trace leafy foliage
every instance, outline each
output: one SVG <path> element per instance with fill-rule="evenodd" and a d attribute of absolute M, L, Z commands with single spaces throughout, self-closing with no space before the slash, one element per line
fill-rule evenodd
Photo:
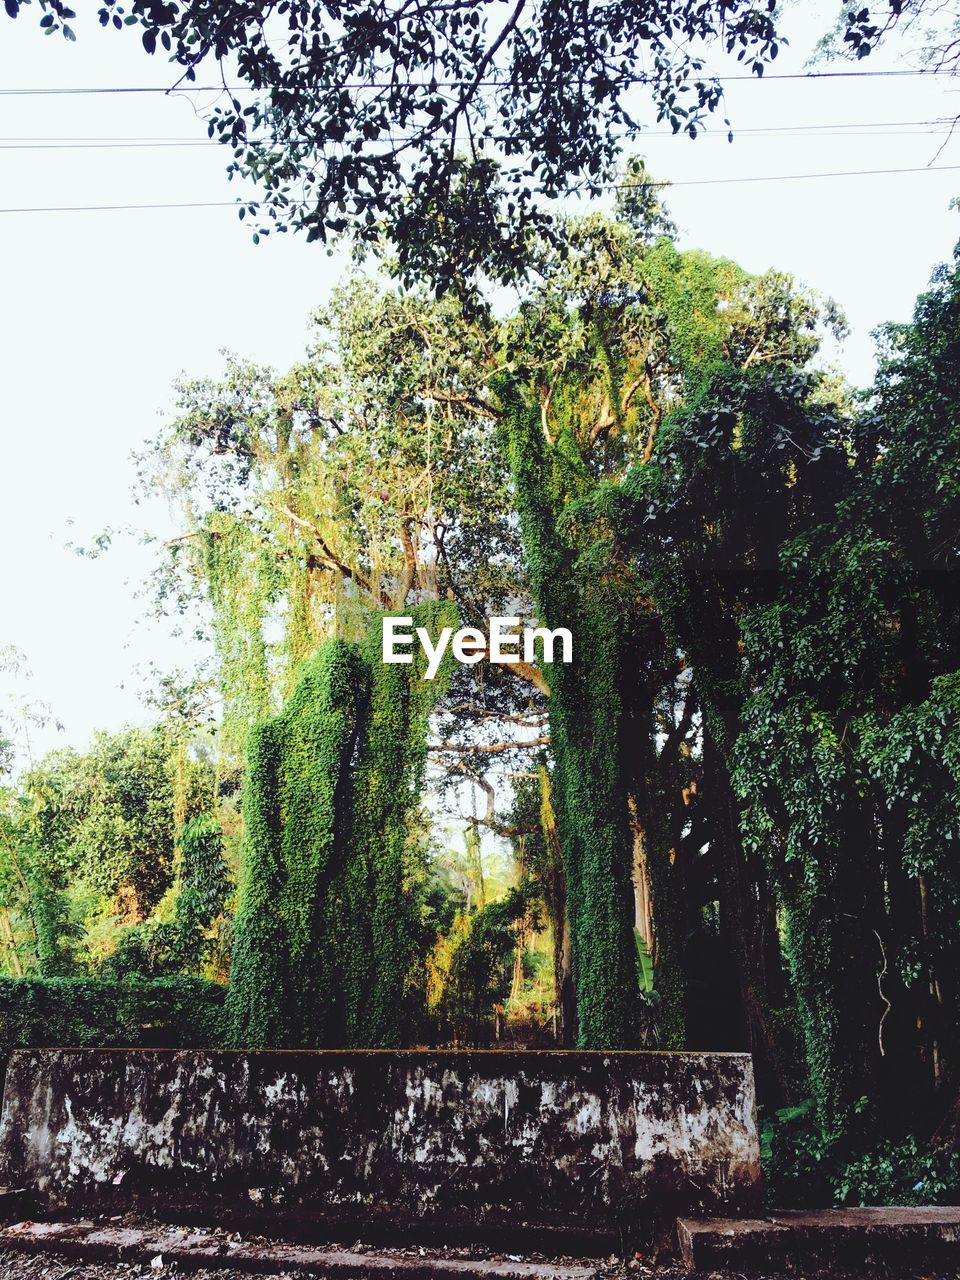
<path fill-rule="evenodd" d="M 936 1151 L 913 1135 L 880 1142 L 853 1155 L 839 1153 L 824 1142 L 811 1098 L 799 1106 L 778 1110 L 772 1118 L 763 1122 L 762 1152 L 768 1204 L 774 1207 L 804 1207 L 831 1204 L 842 1206 L 955 1204 L 960 1196 L 960 1157 L 957 1152 Z"/>
<path fill-rule="evenodd" d="M 450 931 L 439 994 L 432 1011 L 448 1025 L 455 1043 L 474 1045 L 482 1043 L 481 1028 L 492 1007 L 504 1008 L 510 991 L 514 958 L 517 945 L 517 925 L 529 916 L 535 893 L 530 884 L 513 889 L 504 897 L 482 905 L 472 913 L 462 913 L 457 916 Z"/>
<path fill-rule="evenodd" d="M 69 878 L 76 894 L 95 902 L 117 894 L 119 909 L 135 921 L 144 917 L 158 904 L 172 877 L 175 852 L 174 801 L 175 782 L 171 744 L 162 731 L 127 730 L 116 734 L 98 734 L 89 753 L 55 752 L 25 776 L 24 784 L 34 801 L 34 836 L 50 853 L 50 870 L 63 883 Z M 211 782 L 199 762 L 191 766 L 187 807 L 192 814 L 209 804 Z"/>
<path fill-rule="evenodd" d="M 356 289 L 340 291 L 317 321 L 316 336 L 304 362 L 282 377 L 240 361 L 230 361 L 225 378 L 184 383 L 179 389 L 179 416 L 143 460 L 144 484 L 173 497 L 184 518 L 184 532 L 163 549 L 154 585 L 159 610 L 195 618 L 203 632 L 209 619 L 217 660 L 216 678 L 223 704 L 222 746 L 242 756 L 247 731 L 291 693 L 299 665 L 332 632 L 354 640 L 364 633 L 370 611 L 401 609 L 413 599 L 456 598 L 466 620 L 477 624 L 523 590 L 517 531 L 509 511 L 506 473 L 488 419 L 476 414 L 463 370 L 484 362 L 484 333 L 452 303 L 377 292 L 363 281 Z M 482 699 L 475 697 L 475 681 L 467 671 L 457 678 L 459 704 L 496 702 L 513 712 L 516 698 L 489 679 Z"/>
<path fill-rule="evenodd" d="M 173 882 L 159 911 L 152 917 L 121 932 L 115 948 L 107 957 L 99 970 L 103 976 L 120 980 L 130 977 L 157 977 L 185 973 L 203 973 L 217 938 L 217 926 L 222 917 L 230 887 L 230 876 L 223 854 L 223 840 L 220 825 L 209 815 L 201 815 L 190 820 L 179 832 Z"/>
<path fill-rule="evenodd" d="M 209 116 L 209 134 L 233 150 L 229 172 L 255 181 L 262 195 L 239 208 L 256 225 L 255 239 L 293 228 L 315 240 L 348 233 L 359 250 L 388 243 L 407 282 L 428 280 L 443 291 L 484 276 L 510 281 L 525 272 L 540 238 L 557 236 L 544 202 L 575 190 L 597 196 L 613 183 L 625 150 L 643 134 L 631 98 L 640 88 L 673 131 L 695 138 L 722 102 L 722 83 L 709 69 L 709 48 L 720 47 L 759 77 L 773 63 L 784 41 L 777 4 L 730 0 L 606 0 L 588 7 L 529 3 L 380 4 L 335 4 L 317 0 L 244 0 L 226 7 L 201 0 L 102 0 L 97 12 L 103 28 L 135 28 L 147 53 L 163 52 L 182 69 L 181 80 L 190 83 L 209 67 L 215 82 L 233 82 Z M 865 56 L 901 14 L 932 8 L 921 0 L 888 0 L 889 20 L 856 4 L 842 5 L 838 28 L 844 45 Z M 74 39 L 74 12 L 61 0 L 38 0 L 41 28 Z M 5 12 L 15 18 L 30 0 L 5 0 Z M 948 40 L 941 58 L 954 66 Z"/>
<path fill-rule="evenodd" d="M 257 727 L 251 738 L 244 802 L 246 833 L 228 1009 L 233 1042 L 249 1047 L 351 1045 L 388 1048 L 400 1042 L 405 981 L 414 959 L 415 913 L 406 882 L 407 819 L 418 798 L 425 758 L 427 721 L 443 680 L 424 681 L 422 664 L 386 665 L 379 661 L 381 618 L 375 615 L 365 646 L 331 638 L 303 668 L 290 701 L 279 715 Z M 450 623 L 454 606 L 438 604 L 417 606 L 412 615 L 431 630 Z"/>
<path fill-rule="evenodd" d="M 149 981 L 133 980 L 120 983 L 81 978 L 25 979 L 0 979 L 0 1053 L 4 1061 L 12 1048 L 45 1046 L 216 1047 L 220 1044 L 224 987 L 198 978 L 180 977 Z"/>
<path fill-rule="evenodd" d="M 777 54 L 780 39 L 773 0 L 760 6 L 741 0 L 692 4 L 679 0 L 607 0 L 589 9 L 540 4 L 380 5 L 250 0 L 226 8 L 203 1 L 107 0 L 98 7 L 102 26 L 136 26 L 147 52 L 166 51 L 190 83 L 204 65 L 230 63 L 237 85 L 210 115 L 209 132 L 234 150 L 230 172 L 254 179 L 263 195 L 241 209 L 256 222 L 256 238 L 292 227 L 318 240 L 347 231 L 360 247 L 390 242 L 401 273 L 447 289 L 483 272 L 508 280 L 526 268 L 533 232 L 549 230 L 550 220 L 536 198 L 578 189 L 597 194 L 611 181 L 624 142 L 640 133 L 628 96 L 642 85 L 672 129 L 696 136 L 721 99 L 721 82 L 707 71 L 705 48 L 716 42 L 760 75 Z M 61 0 L 42 0 L 42 26 L 72 34 Z M 7 0 L 7 12 L 16 17 L 21 0 Z"/>
<path fill-rule="evenodd" d="M 679 678 L 693 650 L 675 633 L 672 598 L 680 584 L 668 567 L 674 551 L 630 545 L 637 525 L 634 485 L 652 493 L 672 463 L 682 406 L 697 404 L 719 369 L 727 369 L 770 394 L 771 370 L 795 370 L 816 353 L 824 327 L 843 328 L 835 307 L 795 288 L 789 278 L 773 272 L 754 278 L 729 261 L 696 252 L 681 253 L 663 232 L 671 226 L 645 171 L 637 166 L 632 177 L 648 198 L 622 202 L 618 222 L 594 216 L 568 226 L 568 252 L 553 258 L 543 287 L 506 326 L 504 339 L 512 373 L 495 381 L 531 583 L 541 618 L 551 626 L 566 625 L 574 634 L 574 666 L 553 671 L 549 707 L 558 829 L 565 860 L 574 970 L 583 1045 L 635 1044 L 640 1036 L 630 902 L 630 869 L 622 851 L 634 843 L 633 892 L 638 904 L 652 899 L 656 930 L 646 941 L 656 961 L 660 1043 L 680 1046 L 686 1037 L 684 946 L 692 917 L 683 886 L 698 845 L 681 861 L 692 777 L 690 746 L 700 685 Z M 697 520 L 696 510 L 681 499 L 686 475 L 677 487 L 681 517 Z M 587 902 L 591 915 L 577 921 Z"/>
<path fill-rule="evenodd" d="M 504 411 L 505 439 L 518 496 L 521 522 L 533 586 L 542 618 L 551 627 L 571 627 L 576 638 L 574 665 L 556 665 L 552 675 L 550 709 L 557 823 L 563 850 L 573 948 L 573 976 L 576 990 L 579 1044 L 593 1048 L 633 1046 L 637 1039 L 636 987 L 629 914 L 629 883 L 622 851 L 626 844 L 626 793 L 620 770 L 621 751 L 618 731 L 621 721 L 616 674 L 623 660 L 609 605 L 604 599 L 583 599 L 572 582 L 566 557 L 553 536 L 560 494 L 544 448 L 540 418 L 505 381 L 498 389 Z"/>

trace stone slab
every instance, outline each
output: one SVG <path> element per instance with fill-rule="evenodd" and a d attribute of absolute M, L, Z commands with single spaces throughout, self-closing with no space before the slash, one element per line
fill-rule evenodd
<path fill-rule="evenodd" d="M 134 1210 L 166 1220 L 253 1224 L 268 1234 L 279 1224 L 325 1239 L 369 1239 L 418 1230 L 425 1239 L 490 1240 L 505 1249 L 509 1239 L 533 1231 L 556 1236 L 558 1254 L 588 1248 L 592 1239 L 603 1249 L 626 1233 L 684 1215 L 757 1213 L 762 1199 L 751 1058 L 738 1054 L 535 1052 L 313 1052 L 239 1053 L 201 1051 L 44 1049 L 15 1051 L 8 1064 L 0 1136 L 0 1178 L 30 1187 L 51 1210 L 110 1215 Z"/>
<path fill-rule="evenodd" d="M 960 1268 L 960 1207 L 916 1207 L 858 1208 L 809 1211 L 783 1211 L 760 1218 L 714 1218 L 680 1219 L 677 1224 L 678 1251 L 683 1262 L 691 1271 L 720 1269 L 801 1272 L 806 1268 L 827 1269 L 877 1265 L 882 1266 L 910 1264 L 911 1268 L 948 1263 Z"/>
<path fill-rule="evenodd" d="M 157 1257 L 183 1271 L 222 1268 L 258 1274 L 307 1273 L 342 1280 L 559 1280 L 595 1280 L 597 1269 L 595 1265 L 568 1265 L 560 1263 L 462 1259 L 437 1256 L 404 1256 L 268 1242 L 231 1241 L 210 1232 L 164 1227 L 101 1226 L 89 1220 L 73 1222 L 24 1222 L 0 1229 L 0 1247 L 27 1253 L 51 1253 L 86 1261 L 121 1261 L 146 1265 Z"/>

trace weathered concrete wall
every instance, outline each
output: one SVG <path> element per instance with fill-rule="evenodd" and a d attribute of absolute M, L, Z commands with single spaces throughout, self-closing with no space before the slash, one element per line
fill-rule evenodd
<path fill-rule="evenodd" d="M 32 1185 L 51 1206 L 111 1212 L 133 1207 L 179 1219 L 255 1221 L 349 1236 L 419 1226 L 426 1237 L 492 1234 L 526 1227 L 587 1233 L 626 1231 L 683 1213 L 756 1211 L 760 1201 L 760 1175 L 751 1060 L 739 1054 L 526 1052 L 328 1052 L 230 1053 L 197 1050 L 17 1050 L 8 1064 L 0 1138 L 0 1179 L 11 1185 Z"/>

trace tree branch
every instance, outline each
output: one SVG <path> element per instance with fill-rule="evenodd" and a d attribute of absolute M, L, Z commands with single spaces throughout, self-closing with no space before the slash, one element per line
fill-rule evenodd
<path fill-rule="evenodd" d="M 458 754 L 500 754 L 514 750 L 524 750 L 551 744 L 549 736 L 544 736 L 535 739 L 524 741 L 519 740 L 502 742 L 491 744 L 481 744 L 463 745 L 450 742 L 428 743 L 428 752 L 448 752 Z"/>

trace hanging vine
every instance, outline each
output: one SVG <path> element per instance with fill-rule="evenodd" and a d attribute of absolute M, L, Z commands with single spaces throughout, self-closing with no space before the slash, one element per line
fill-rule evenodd
<path fill-rule="evenodd" d="M 577 1005 L 577 1045 L 586 1048 L 625 1048 L 639 1043 L 639 1003 L 630 903 L 632 894 L 626 851 L 629 847 L 626 787 L 622 771 L 622 706 L 617 682 L 624 658 L 617 615 L 600 582 L 582 590 L 572 574 L 570 556 L 556 533 L 564 482 L 582 466 L 570 435 L 562 431 L 554 445 L 555 455 L 548 458 L 540 412 L 524 399 L 522 390 L 504 377 L 497 385 L 506 447 L 510 461 L 531 581 L 541 618 L 549 627 L 569 626 L 576 637 L 573 664 L 554 664 L 551 674 L 550 721 L 554 771 L 553 804 L 563 853 L 572 941 L 572 966 Z"/>
<path fill-rule="evenodd" d="M 386 665 L 380 659 L 382 615 L 375 615 L 362 643 L 331 638 L 303 665 L 293 694 L 281 713 L 257 726 L 251 736 L 244 794 L 245 844 L 228 1010 L 231 1039 L 243 1047 L 350 1045 L 368 1047 L 396 1046 L 401 1037 L 404 985 L 413 957 L 414 930 L 405 878 L 408 819 L 422 788 L 428 719 L 450 671 L 424 681 L 422 659 L 412 665 Z M 456 623 L 456 607 L 444 601 L 412 608 L 415 623 L 433 630 Z"/>

